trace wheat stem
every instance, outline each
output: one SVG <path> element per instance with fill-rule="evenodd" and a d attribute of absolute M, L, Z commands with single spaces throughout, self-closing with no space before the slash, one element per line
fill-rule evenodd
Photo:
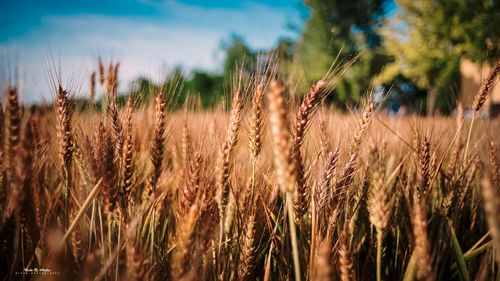
<path fill-rule="evenodd" d="M 376 275 L 377 277 L 377 281 L 381 281 L 382 280 L 381 276 L 382 262 L 382 244 L 383 234 L 381 230 L 377 230 L 377 256 L 376 261 L 377 271 Z"/>
<path fill-rule="evenodd" d="M 473 117 L 472 115 L 471 123 L 469 128 L 467 140 L 464 155 L 464 162 L 467 158 L 468 150 L 470 142 L 471 135 L 474 122 L 476 116 L 476 112 L 473 112 Z"/>
<path fill-rule="evenodd" d="M 311 200 L 312 207 L 311 210 L 311 231 L 310 250 L 309 271 L 309 280 L 314 280 L 314 276 L 315 254 L 316 237 L 317 225 L 317 215 L 315 203 L 315 200 Z"/>
<path fill-rule="evenodd" d="M 254 198 L 255 182 L 255 174 L 256 166 L 256 162 L 253 158 L 252 161 L 252 182 L 251 199 L 253 203 Z"/>
<path fill-rule="evenodd" d="M 288 214 L 290 232 L 292 247 L 293 262 L 294 266 L 295 281 L 300 281 L 301 279 L 299 253 L 298 243 L 296 229 L 294 212 L 295 212 L 293 204 L 293 198 L 291 192 L 286 192 L 286 202 Z"/>
<path fill-rule="evenodd" d="M 101 207 L 102 206 L 98 205 L 98 211 L 100 227 L 101 231 L 100 231 L 101 237 L 101 244 L 102 254 L 103 262 L 106 263 L 106 252 L 104 244 L 104 231 L 101 230 L 105 229 L 103 228 L 102 217 Z"/>
<path fill-rule="evenodd" d="M 119 214 L 118 223 L 118 235 L 117 239 L 118 251 L 120 251 L 120 245 L 121 231 L 121 227 L 122 213 L 120 209 L 118 209 Z M 119 263 L 120 253 L 118 252 L 116 259 L 115 279 L 116 280 L 118 280 L 119 272 Z"/>

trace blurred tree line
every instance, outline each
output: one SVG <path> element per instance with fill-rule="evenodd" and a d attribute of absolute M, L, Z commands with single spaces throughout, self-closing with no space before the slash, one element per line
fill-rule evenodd
<path fill-rule="evenodd" d="M 273 50 L 251 50 L 242 37 L 233 35 L 229 41 L 224 44 L 225 58 L 221 73 L 195 70 L 187 75 L 178 67 L 173 73 L 185 80 L 179 99 L 181 105 L 188 94 L 199 95 L 203 107 L 210 107 L 222 98 L 231 82 L 231 76 L 235 71 L 235 66 L 243 64 L 245 72 L 251 71 L 255 67 L 259 52 L 273 53 L 280 63 L 278 72 L 284 80 L 299 81 L 298 92 L 305 92 L 311 83 L 319 79 L 327 72 L 335 58 L 345 63 L 357 57 L 356 61 L 348 70 L 329 98 L 338 108 L 344 108 L 359 101 L 364 94 L 373 89 L 388 96 L 387 101 L 394 110 L 402 105 L 410 106 L 423 113 L 428 112 L 432 113 L 436 107 L 445 114 L 455 108 L 460 85 L 460 59 L 464 57 L 480 64 L 491 62 L 499 57 L 500 31 L 500 1 L 490 0 L 370 0 L 304 0 L 303 5 L 303 23 L 297 31 L 301 33 L 298 40 L 281 38 Z M 146 78 L 139 78 L 136 82 L 135 91 L 145 93 L 153 85 Z"/>

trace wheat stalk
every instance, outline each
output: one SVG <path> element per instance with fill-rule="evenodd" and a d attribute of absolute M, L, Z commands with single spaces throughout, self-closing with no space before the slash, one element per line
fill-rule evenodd
<path fill-rule="evenodd" d="M 120 191 L 121 207 L 127 216 L 128 212 L 126 212 L 128 206 L 130 202 L 133 202 L 132 192 L 136 192 L 132 189 L 138 188 L 134 186 L 134 175 L 135 171 L 134 160 L 134 145 L 131 134 L 127 133 L 125 140 L 122 159 L 122 167 L 123 171 L 122 176 L 122 182 Z"/>
<path fill-rule="evenodd" d="M 250 113 L 249 128 L 248 134 L 249 140 L 249 147 L 250 155 L 253 161 L 256 161 L 262 147 L 263 136 L 264 114 L 263 109 L 264 85 L 261 83 L 256 86 L 254 95 L 252 101 L 252 105 Z"/>
<path fill-rule="evenodd" d="M 293 147 L 290 141 L 290 135 L 287 122 L 287 113 L 285 108 L 283 98 L 284 88 L 278 81 L 272 81 L 270 86 L 271 90 L 268 95 L 270 116 L 270 121 L 274 147 L 274 160 L 277 179 L 282 192 L 286 194 L 286 201 L 290 227 L 290 234 L 292 242 L 294 268 L 296 281 L 301 281 L 298 245 L 296 234 L 294 210 L 292 199 L 295 190 L 296 172 L 296 167 L 292 160 L 292 151 Z"/>
<path fill-rule="evenodd" d="M 242 245 L 240 253 L 238 268 L 238 280 L 250 280 L 254 265 L 256 256 L 256 250 L 255 241 L 256 237 L 255 214 L 255 206 L 252 202 L 251 211 L 249 211 L 246 223 L 245 229 L 245 233 L 243 237 Z"/>
<path fill-rule="evenodd" d="M 498 191 L 498 187 L 496 188 L 492 186 L 491 182 L 488 178 L 484 178 L 481 183 L 482 187 L 482 194 L 484 202 L 484 208 L 490 232 L 495 246 L 494 249 L 494 256 L 496 261 L 499 266 L 500 264 L 500 222 L 498 218 L 500 217 L 500 196 Z"/>
<path fill-rule="evenodd" d="M 417 270 L 416 275 L 418 280 L 423 280 L 430 281 L 435 279 L 433 270 L 432 265 L 431 246 L 429 241 L 427 229 L 427 222 L 425 212 L 425 206 L 421 200 L 418 194 L 418 191 L 413 191 L 413 198 L 414 201 L 413 206 L 413 217 L 412 215 L 413 230 L 415 242 L 415 249 L 414 249 L 417 259 Z"/>
<path fill-rule="evenodd" d="M 321 152 L 324 153 L 325 153 L 331 150 L 331 144 L 330 144 L 328 132 L 327 133 L 325 122 L 323 118 L 319 118 L 318 127 L 320 138 L 320 142 Z"/>
<path fill-rule="evenodd" d="M 194 232 L 195 228 L 198 218 L 199 212 L 199 208 L 197 204 L 194 204 L 189 210 L 186 218 L 180 226 L 177 236 L 176 240 L 178 244 L 176 250 L 174 254 L 172 263 L 173 273 L 174 280 L 179 280 L 184 277 L 190 267 L 190 261 L 192 248 L 194 244 Z"/>
<path fill-rule="evenodd" d="M 111 101 L 108 106 L 108 123 L 110 128 L 112 128 L 113 139 L 115 146 L 116 153 L 120 158 L 122 154 L 123 145 L 124 141 L 124 134 L 123 125 L 119 115 L 117 106 L 114 98 L 110 97 Z"/>
<path fill-rule="evenodd" d="M 319 178 L 315 185 L 314 191 L 312 211 L 311 220 L 311 239 L 310 260 L 310 264 L 312 265 L 315 263 L 314 256 L 315 258 L 316 239 L 319 237 L 317 233 L 318 223 L 318 216 L 325 206 L 327 202 L 331 192 L 330 183 L 334 176 L 334 174 L 338 160 L 338 149 L 333 152 L 329 151 L 326 157 L 323 170 L 322 170 Z M 309 276 L 311 280 L 314 276 L 314 267 L 310 266 Z"/>
<path fill-rule="evenodd" d="M 500 73 L 500 59 L 491 70 L 489 74 L 481 86 L 474 99 L 472 106 L 473 114 L 470 125 L 466 145 L 464 155 L 464 159 L 466 159 L 469 146 L 473 126 L 477 113 L 489 96 L 495 84 Z"/>
<path fill-rule="evenodd" d="M 104 66 L 101 58 L 99 56 L 98 63 L 98 69 L 99 79 L 99 83 L 103 86 L 105 81 Z"/>
<path fill-rule="evenodd" d="M 166 139 L 165 132 L 167 124 L 166 115 L 166 103 L 163 99 L 163 95 L 161 91 L 156 95 L 155 102 L 155 115 L 153 132 L 153 136 L 151 148 L 151 158 L 153 165 L 152 181 L 153 189 L 154 194 L 156 194 L 156 185 L 161 172 L 162 164 L 164 156 L 165 143 Z"/>
<path fill-rule="evenodd" d="M 489 149 L 490 169 L 490 175 L 493 186 L 500 186 L 500 182 L 499 167 L 497 160 L 497 149 L 495 143 L 491 140 L 489 143 L 490 149 Z"/>
<path fill-rule="evenodd" d="M 345 281 L 355 280 L 353 276 L 353 265 L 351 259 L 351 254 L 347 244 L 347 239 L 345 238 L 345 234 L 341 234 L 340 245 L 340 249 L 338 250 L 338 254 L 339 256 L 338 261 L 340 269 L 340 280 Z"/>
<path fill-rule="evenodd" d="M 217 177 L 216 182 L 218 195 L 217 196 L 219 204 L 220 222 L 221 228 L 220 226 L 219 253 L 224 234 L 225 212 L 227 207 L 230 188 L 229 178 L 231 170 L 231 158 L 234 148 L 238 141 L 238 137 L 242 115 L 242 111 L 244 103 L 243 96 L 239 85 L 234 94 L 232 103 L 229 124 L 227 130 L 226 139 L 221 148 L 218 160 L 216 172 Z"/>
<path fill-rule="evenodd" d="M 5 161 L 4 156 L 5 158 L 4 150 L 5 152 L 4 144 L 5 132 L 4 115 L 4 111 L 1 101 L 0 103 L 0 205 L 3 207 L 0 207 L 0 214 L 4 213 L 3 212 L 4 206 L 6 205 L 7 193 L 8 190 L 5 186 Z"/>
<path fill-rule="evenodd" d="M 190 162 L 190 158 L 192 146 L 191 139 L 191 134 L 189 129 L 187 120 L 185 120 L 184 123 L 182 133 L 182 140 L 181 144 L 182 154 L 182 160 L 185 168 L 186 170 Z"/>
<path fill-rule="evenodd" d="M 96 134 L 97 144 L 97 151 L 98 155 L 97 160 L 97 169 L 99 177 L 103 177 L 103 184 L 102 193 L 105 199 L 108 215 L 111 215 L 119 201 L 119 193 L 118 186 L 116 182 L 116 172 L 115 153 L 112 139 L 108 130 L 103 121 L 100 121 Z"/>
<path fill-rule="evenodd" d="M 177 216 L 179 221 L 182 221 L 185 215 L 189 210 L 192 205 L 194 204 L 200 188 L 200 177 L 202 162 L 202 158 L 200 153 L 196 153 L 194 157 L 189 166 L 189 172 L 186 178 L 184 187 L 181 191 L 181 196 L 178 209 L 177 210 Z"/>
<path fill-rule="evenodd" d="M 96 78 L 96 73 L 95 71 L 91 73 L 90 79 L 89 96 L 89 101 L 92 102 L 94 101 L 95 94 Z"/>
<path fill-rule="evenodd" d="M 296 211 L 296 217 L 299 221 L 306 212 L 308 207 L 308 190 L 304 170 L 303 158 L 301 152 L 301 146 L 303 142 L 305 134 L 310 122 L 317 110 L 319 104 L 327 94 L 324 88 L 326 84 L 325 80 L 320 80 L 313 85 L 303 100 L 303 101 L 295 118 L 294 137 L 293 146 L 293 156 L 295 160 L 297 175 L 296 179 L 297 181 L 297 188 L 294 199 L 294 204 Z"/>
<path fill-rule="evenodd" d="M 390 215 L 390 208 L 387 193 L 385 186 L 383 166 L 383 159 L 376 145 L 372 143 L 370 155 L 370 163 L 379 163 L 371 169 L 371 182 L 368 206 L 369 214 L 369 219 L 372 225 L 375 226 L 377 234 L 377 279 L 378 281 L 382 280 L 382 266 L 381 268 L 383 230 L 388 226 Z"/>
<path fill-rule="evenodd" d="M 314 279 L 316 281 L 329 281 L 333 280 L 332 277 L 332 266 L 330 263 L 330 255 L 332 250 L 331 243 L 330 239 L 324 239 L 319 243 L 318 254 L 318 258 L 314 261 L 316 261 L 314 266 L 316 269 Z"/>
<path fill-rule="evenodd" d="M 430 184 L 431 170 L 431 161 L 430 148 L 430 144 L 426 137 L 424 137 L 419 146 L 417 151 L 419 164 L 418 167 L 417 180 L 419 195 L 427 196 L 428 189 L 430 189 L 429 182 Z"/>
<path fill-rule="evenodd" d="M 264 85 L 261 81 L 256 87 L 254 95 L 252 101 L 252 105 L 250 115 L 250 120 L 248 126 L 249 150 L 251 158 L 252 166 L 252 180 L 251 195 L 253 200 L 254 195 L 255 185 L 255 173 L 257 160 L 261 150 L 262 146 L 263 137 L 264 131 L 264 118 L 263 105 L 264 89 Z"/>
<path fill-rule="evenodd" d="M 483 83 L 475 96 L 472 107 L 474 115 L 475 114 L 476 114 L 485 102 L 486 100 L 489 96 L 495 84 L 500 73 L 500 59 L 490 71 L 489 74 Z"/>
<path fill-rule="evenodd" d="M 7 131 L 6 135 L 7 139 L 6 146 L 7 161 L 6 166 L 7 176 L 7 180 L 10 184 L 14 178 L 15 168 L 15 157 L 16 155 L 20 137 L 20 128 L 21 124 L 22 113 L 21 109 L 19 105 L 18 94 L 17 88 L 13 87 L 8 87 L 5 94 L 7 98 L 6 109 L 7 121 Z"/>

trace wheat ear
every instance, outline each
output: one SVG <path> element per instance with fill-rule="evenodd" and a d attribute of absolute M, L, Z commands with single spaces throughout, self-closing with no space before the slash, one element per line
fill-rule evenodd
<path fill-rule="evenodd" d="M 255 235 L 256 235 L 255 216 L 255 203 L 251 203 L 252 205 L 251 209 L 247 218 L 245 233 L 242 243 L 242 247 L 240 253 L 239 263 L 238 268 L 238 277 L 240 281 L 246 280 L 250 280 L 253 269 L 256 256 Z"/>
<path fill-rule="evenodd" d="M 416 189 L 413 192 L 413 216 L 412 220 L 413 226 L 413 231 L 415 242 L 415 251 L 417 259 L 417 270 L 416 275 L 418 280 L 422 280 L 431 281 L 435 279 L 432 267 L 432 263 L 431 248 L 428 236 L 427 227 L 427 220 L 426 218 L 424 201 L 421 200 L 421 195 L 420 198 Z"/>
<path fill-rule="evenodd" d="M 7 161 L 6 165 L 7 177 L 7 182 L 12 183 L 15 176 L 15 160 L 19 142 L 20 136 L 20 128 L 21 124 L 22 112 L 19 102 L 18 90 L 14 87 L 8 87 L 6 91 L 7 102 L 6 106 L 7 124 L 7 130 L 6 135 L 7 139 L 6 146 Z"/>
<path fill-rule="evenodd" d="M 92 102 L 94 101 L 95 96 L 96 78 L 96 71 L 92 72 L 90 78 L 89 95 L 89 101 Z"/>
<path fill-rule="evenodd" d="M 103 87 L 105 80 L 104 67 L 102 59 L 99 56 L 98 63 L 98 70 L 99 78 L 99 82 Z"/>
<path fill-rule="evenodd" d="M 320 175 L 319 179 L 315 185 L 314 191 L 311 221 L 311 238 L 310 261 L 310 268 L 309 277 L 310 279 L 314 277 L 314 269 L 315 259 L 314 261 L 315 254 L 316 240 L 318 236 L 317 233 L 318 216 L 320 212 L 325 206 L 331 192 L 330 183 L 334 175 L 334 171 L 335 171 L 338 160 L 338 149 L 334 152 L 329 152 L 326 157 L 324 167 Z"/>
<path fill-rule="evenodd" d="M 466 159 L 470 142 L 471 135 L 473 126 L 477 113 L 489 96 L 495 84 L 500 73 L 500 59 L 491 70 L 489 74 L 483 83 L 481 87 L 477 93 L 474 99 L 472 107 L 473 113 L 467 139 L 464 155 L 464 159 Z"/>
<path fill-rule="evenodd" d="M 191 264 L 190 262 L 192 254 L 192 249 L 195 241 L 194 238 L 194 234 L 195 227 L 197 223 L 199 214 L 199 209 L 197 204 L 193 204 L 187 214 L 186 218 L 180 226 L 178 230 L 177 237 L 177 246 L 172 260 L 173 264 L 172 264 L 174 280 L 179 280 L 184 277 L 187 273 L 189 268 L 191 268 Z"/>
<path fill-rule="evenodd" d="M 202 162 L 202 158 L 200 153 L 196 153 L 194 157 L 189 166 L 189 170 L 184 187 L 181 191 L 181 197 L 177 211 L 177 217 L 179 222 L 181 222 L 191 206 L 195 203 L 196 198 L 199 191 L 200 181 L 200 175 Z"/>
<path fill-rule="evenodd" d="M 294 204 L 296 211 L 296 217 L 298 221 L 306 213 L 308 206 L 308 190 L 304 170 L 303 158 L 301 152 L 301 148 L 306 132 L 311 120 L 316 112 L 319 104 L 323 99 L 327 92 L 324 89 L 327 83 L 323 80 L 320 80 L 313 85 L 303 100 L 303 101 L 295 118 L 294 137 L 293 146 L 293 157 L 295 161 L 297 173 L 297 189 L 294 196 Z"/>
<path fill-rule="evenodd" d="M 293 201 L 293 193 L 295 192 L 296 174 L 296 167 L 292 160 L 292 151 L 293 147 L 290 141 L 290 134 L 287 119 L 287 113 L 285 108 L 283 95 L 284 89 L 283 85 L 276 81 L 272 81 L 270 87 L 271 89 L 268 95 L 270 116 L 270 122 L 274 148 L 273 147 L 275 168 L 278 183 L 281 189 L 286 195 L 286 201 L 292 245 L 295 279 L 297 281 L 301 280 L 300 270 L 299 253 L 296 231 Z"/>
<path fill-rule="evenodd" d="M 499 166 L 497 160 L 497 149 L 495 144 L 492 140 L 489 143 L 490 149 L 489 149 L 490 169 L 489 168 L 490 172 L 491 181 L 494 187 L 495 186 L 500 187 L 500 183 Z"/>
<path fill-rule="evenodd" d="M 64 90 L 59 83 L 57 90 L 56 110 L 57 118 L 57 133 L 59 149 L 59 154 L 61 158 L 64 184 L 63 199 L 66 215 L 65 229 L 67 226 L 67 221 L 69 218 L 69 201 L 68 197 L 70 193 L 71 183 L 71 166 L 73 155 L 73 149 L 74 145 L 73 140 L 73 135 L 71 126 L 72 112 L 72 107 L 68 95 L 68 91 Z"/>
<path fill-rule="evenodd" d="M 383 160 L 377 147 L 372 143 L 370 157 L 370 163 L 379 163 L 371 169 L 371 181 L 369 199 L 368 203 L 369 217 L 371 224 L 376 227 L 377 237 L 377 279 L 378 281 L 382 280 L 382 269 L 381 265 L 382 253 L 383 232 L 389 223 L 390 215 L 390 208 L 388 200 L 387 192 L 385 188 L 383 164 Z"/>
<path fill-rule="evenodd" d="M 318 252 L 318 256 L 315 262 L 314 266 L 316 269 L 314 279 L 316 281 L 332 281 L 332 266 L 330 262 L 330 255 L 332 250 L 331 241 L 330 239 L 326 238 L 319 243 Z"/>
<path fill-rule="evenodd" d="M 252 106 L 250 114 L 249 129 L 248 133 L 249 143 L 249 150 L 251 158 L 252 166 L 252 181 L 251 194 L 252 200 L 254 196 L 255 184 L 255 172 L 258 155 L 259 155 L 262 147 L 263 136 L 264 132 L 264 114 L 263 110 L 264 84 L 260 82 L 256 87 L 254 95 L 252 101 Z"/>
<path fill-rule="evenodd" d="M 244 103 L 243 94 L 238 86 L 234 94 L 231 109 L 229 125 L 227 129 L 227 138 L 223 144 L 219 155 L 216 173 L 217 174 L 216 183 L 218 193 L 217 197 L 219 201 L 220 225 L 219 253 L 224 233 L 225 212 L 228 203 L 230 187 L 229 177 L 231 170 L 231 159 L 234 148 L 238 141 L 238 137 L 242 116 L 242 111 Z"/>

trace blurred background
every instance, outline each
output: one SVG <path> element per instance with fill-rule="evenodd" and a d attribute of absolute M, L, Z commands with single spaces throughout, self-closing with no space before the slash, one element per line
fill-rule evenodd
<path fill-rule="evenodd" d="M 385 103 L 390 114 L 405 114 L 415 112 L 428 115 L 453 113 L 459 102 L 467 109 L 490 67 L 500 56 L 500 0 L 375 0 L 237 1 L 145 0 L 97 1 L 27 0 L 23 1 L 1 1 L 0 6 L 0 49 L 1 83 L 5 84 L 12 80 L 12 73 L 17 73 L 25 104 L 52 103 L 51 76 L 60 69 L 64 82 L 71 84 L 74 96 L 82 99 L 88 95 L 89 77 L 97 68 L 98 57 L 105 62 L 120 62 L 119 91 L 122 96 L 160 84 L 174 74 L 182 76 L 184 85 L 180 98 L 181 104 L 188 94 L 200 94 L 202 105 L 209 108 L 215 104 L 226 94 L 236 65 L 243 63 L 246 71 L 252 71 L 259 57 L 274 53 L 280 62 L 278 71 L 285 81 L 294 81 L 298 93 L 304 93 L 312 82 L 319 79 L 330 67 L 336 57 L 344 63 L 358 57 L 328 100 L 338 109 L 347 109 L 357 104 L 368 91 L 374 91 L 377 97 L 387 96 Z M 484 115 L 496 116 L 500 110 L 500 86 L 497 85 L 488 104 L 483 107 Z"/>

